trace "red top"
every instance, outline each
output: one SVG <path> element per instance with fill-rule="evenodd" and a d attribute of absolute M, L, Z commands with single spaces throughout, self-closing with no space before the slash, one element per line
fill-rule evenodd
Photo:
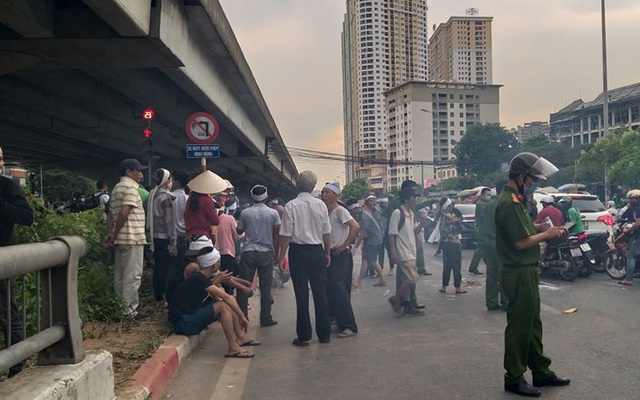
<path fill-rule="evenodd" d="M 553 206 L 548 206 L 539 212 L 537 218 L 535 222 L 538 223 L 542 222 L 548 215 L 554 227 L 555 226 L 563 226 L 562 219 L 562 215 L 561 211 L 557 208 Z"/>
<path fill-rule="evenodd" d="M 190 196 L 186 206 L 184 214 L 185 228 L 185 236 L 201 236 L 203 235 L 212 238 L 211 227 L 213 225 L 217 226 L 219 223 L 219 219 L 212 198 L 207 195 L 203 194 L 199 196 L 199 209 L 195 211 L 191 210 L 191 203 L 195 196 Z"/>

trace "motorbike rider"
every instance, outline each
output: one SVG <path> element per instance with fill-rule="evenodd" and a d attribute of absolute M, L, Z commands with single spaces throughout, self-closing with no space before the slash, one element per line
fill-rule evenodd
<path fill-rule="evenodd" d="M 629 208 L 634 210 L 633 215 L 634 219 L 632 224 L 624 227 L 622 231 L 629 235 L 629 247 L 627 255 L 626 268 L 626 275 L 624 279 L 618 283 L 620 284 L 629 286 L 633 284 L 633 280 L 635 272 L 636 257 L 640 256 L 640 240 L 637 239 L 640 235 L 640 190 L 635 189 L 627 192 L 627 197 L 629 201 Z"/>
<path fill-rule="evenodd" d="M 569 229 L 569 233 L 576 235 L 584 233 L 584 229 L 581 216 L 579 209 L 574 206 L 571 198 L 567 196 L 563 196 L 559 201 L 563 206 L 566 210 L 567 222 L 575 224 Z"/>
<path fill-rule="evenodd" d="M 506 372 L 504 376 L 504 390 L 523 396 L 536 397 L 540 396 L 541 392 L 527 383 L 524 377 L 527 367 L 532 371 L 534 386 L 562 386 L 570 384 L 570 380 L 558 377 L 550 368 L 551 360 L 543 353 L 542 334 L 542 324 L 540 316 L 540 302 L 538 266 L 540 255 L 539 242 L 561 239 L 567 234 L 563 227 L 552 227 L 542 233 L 536 233 L 533 222 L 526 211 L 525 188 L 529 188 L 536 182 L 558 172 L 557 168 L 547 160 L 532 153 L 524 152 L 516 155 L 510 162 L 508 181 L 501 192 L 496 208 L 496 247 L 499 260 L 503 263 L 501 275 L 504 291 L 508 299 L 507 314 L 507 325 L 505 331 L 505 344 L 504 365 Z"/>
<path fill-rule="evenodd" d="M 555 206 L 555 202 L 553 196 L 547 195 L 541 198 L 540 202 L 544 208 L 539 213 L 534 223 L 534 225 L 537 231 L 544 231 L 553 226 L 563 226 L 563 219 L 562 212 Z M 541 257 L 543 260 L 546 253 L 546 242 L 540 242 Z M 551 221 L 551 225 L 544 224 L 547 219 Z"/>

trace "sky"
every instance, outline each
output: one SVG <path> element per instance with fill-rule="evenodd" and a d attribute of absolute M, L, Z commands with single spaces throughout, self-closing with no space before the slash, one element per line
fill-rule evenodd
<path fill-rule="evenodd" d="M 286 145 L 292 147 L 344 154 L 341 55 L 340 37 L 347 0 L 219 0 L 228 19 Z M 593 100 L 602 90 L 601 5 L 600 0 L 475 0 L 430 0 L 427 15 L 430 36 L 434 24 L 444 23 L 452 16 L 463 16 L 467 8 L 474 7 L 480 10 L 479 16 L 493 16 L 493 83 L 503 85 L 500 94 L 500 122 L 504 127 L 513 128 L 531 121 L 548 121 L 550 115 L 576 99 Z M 640 35 L 640 2 L 636 0 L 606 0 L 608 78 L 609 89 L 640 82 L 640 53 L 637 41 Z M 304 159 L 294 159 L 299 171 L 312 170 L 319 176 L 319 182 L 336 181 L 344 182 L 344 163 L 314 163 Z"/>

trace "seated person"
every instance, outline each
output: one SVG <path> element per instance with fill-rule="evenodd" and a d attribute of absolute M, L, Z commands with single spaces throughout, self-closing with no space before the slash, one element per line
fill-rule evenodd
<path fill-rule="evenodd" d="M 173 294 L 169 309 L 169 320 L 177 334 L 192 335 L 199 333 L 217 320 L 221 323 L 228 345 L 228 350 L 224 357 L 241 358 L 252 358 L 256 354 L 242 347 L 246 346 L 256 346 L 261 345 L 259 341 L 249 339 L 246 334 L 248 325 L 248 321 L 240 309 L 234 297 L 228 294 L 220 287 L 220 283 L 229 283 L 246 292 L 251 292 L 250 286 L 232 279 L 227 272 L 219 272 L 220 258 L 220 253 L 211 246 L 210 251 L 199 255 L 196 260 L 185 267 L 184 280 L 178 285 Z"/>

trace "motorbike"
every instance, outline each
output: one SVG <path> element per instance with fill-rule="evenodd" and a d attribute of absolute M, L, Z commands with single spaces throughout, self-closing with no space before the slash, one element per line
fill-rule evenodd
<path fill-rule="evenodd" d="M 547 246 L 544 254 L 539 264 L 539 269 L 541 274 L 550 273 L 559 275 L 562 280 L 569 281 L 573 281 L 578 275 L 579 269 L 579 265 L 576 259 L 582 257 L 582 253 L 580 239 L 576 236 L 570 236 L 562 241 L 557 241 L 549 242 Z"/>
<path fill-rule="evenodd" d="M 622 231 L 614 238 L 614 247 L 609 250 L 608 254 L 612 256 L 612 261 L 606 266 L 606 272 L 612 279 L 619 280 L 623 279 L 626 275 L 626 265 L 629 246 L 629 233 Z M 640 277 L 640 269 L 636 268 L 635 277 Z M 640 262 L 640 258 L 636 258 L 636 263 Z"/>
<path fill-rule="evenodd" d="M 578 269 L 578 276 L 582 277 L 586 277 L 590 276 L 593 271 L 596 264 L 596 260 L 591 247 L 587 240 L 587 235 L 583 233 L 577 236 L 580 244 L 578 248 L 569 248 L 572 256 L 576 262 Z"/>
<path fill-rule="evenodd" d="M 609 235 L 611 234 L 607 231 L 599 233 L 587 233 L 586 242 L 590 246 L 595 262 L 593 269 L 594 272 L 603 273 L 606 271 L 607 265 L 613 261 L 613 256 L 610 251 L 611 247 L 608 242 Z"/>

